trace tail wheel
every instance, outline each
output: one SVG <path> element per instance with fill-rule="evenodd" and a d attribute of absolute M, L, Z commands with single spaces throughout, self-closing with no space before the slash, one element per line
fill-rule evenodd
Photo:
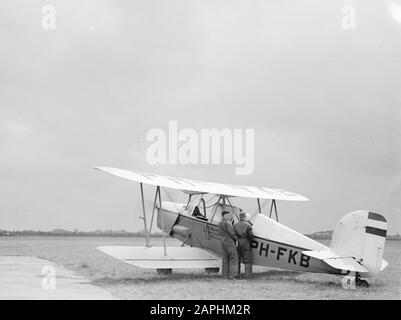
<path fill-rule="evenodd" d="M 355 282 L 358 287 L 362 287 L 369 288 L 369 283 L 365 280 L 364 280 L 359 277 L 358 276 L 355 280 Z"/>

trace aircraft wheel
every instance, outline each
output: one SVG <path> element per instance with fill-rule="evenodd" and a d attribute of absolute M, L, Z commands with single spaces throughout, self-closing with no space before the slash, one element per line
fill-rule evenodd
<path fill-rule="evenodd" d="M 157 273 L 160 275 L 168 275 L 172 274 L 172 270 L 171 268 L 169 269 L 157 269 Z"/>
<path fill-rule="evenodd" d="M 221 269 L 217 267 L 213 267 L 211 268 L 205 268 L 205 272 L 209 274 L 212 273 L 218 273 L 220 270 Z"/>
<path fill-rule="evenodd" d="M 356 285 L 360 287 L 362 287 L 369 288 L 369 283 L 365 280 L 361 279 L 357 277 L 356 280 Z"/>

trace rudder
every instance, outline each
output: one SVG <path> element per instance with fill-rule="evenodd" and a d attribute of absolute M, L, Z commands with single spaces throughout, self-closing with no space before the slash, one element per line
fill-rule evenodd
<path fill-rule="evenodd" d="M 360 210 L 349 213 L 341 219 L 334 230 L 330 248 L 337 256 L 352 257 L 361 265 L 369 271 L 369 274 L 374 275 L 384 268 L 381 267 L 384 264 L 383 255 L 387 230 L 387 221 L 382 215 L 364 210 Z"/>

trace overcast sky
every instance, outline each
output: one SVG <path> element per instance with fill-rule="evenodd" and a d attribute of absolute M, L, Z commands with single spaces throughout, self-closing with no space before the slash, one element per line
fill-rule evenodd
<path fill-rule="evenodd" d="M 281 222 L 301 232 L 331 230 L 343 215 L 357 209 L 366 209 L 383 214 L 388 220 L 390 233 L 401 232 L 400 134 L 401 74 L 401 2 L 377 0 L 339 1 L 304 0 L 300 1 L 192 0 L 110 1 L 0 0 L 0 229 L 114 229 L 137 230 L 142 229 L 138 186 L 91 169 L 100 165 L 222 182 L 284 188 L 304 195 L 312 201 L 304 203 L 279 203 Z M 146 160 L 146 133 L 153 128 L 167 129 L 169 120 L 177 120 L 179 128 L 219 128 L 250 128 L 255 130 L 255 168 L 252 175 L 234 176 L 234 165 L 149 165 Z M 42 29 L 42 6 L 52 4 L 56 10 L 56 30 Z M 348 2 L 355 6 L 356 28 L 347 30 L 342 27 L 343 9 Z M 178 200 L 184 199 L 178 192 L 171 192 Z M 153 195 L 146 196 L 148 206 Z M 243 209 L 254 210 L 255 206 Z"/>

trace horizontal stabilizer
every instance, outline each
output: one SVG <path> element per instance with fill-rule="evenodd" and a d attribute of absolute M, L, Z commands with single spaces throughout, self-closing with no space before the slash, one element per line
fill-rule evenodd
<path fill-rule="evenodd" d="M 361 273 L 366 273 L 369 271 L 368 270 L 359 264 L 354 258 L 350 257 L 346 257 L 342 258 L 331 258 L 323 259 L 324 263 L 325 262 L 332 267 L 338 269 L 342 270 L 353 271 Z"/>
<path fill-rule="evenodd" d="M 369 271 L 361 265 L 352 257 L 342 257 L 335 255 L 332 251 L 328 250 L 322 251 L 302 251 L 303 254 L 323 261 L 330 266 L 336 269 L 349 271 L 353 271 L 361 273 L 366 273 Z"/>
<path fill-rule="evenodd" d="M 302 253 L 306 255 L 317 259 L 322 260 L 329 258 L 331 258 L 335 257 L 335 255 L 332 251 L 328 250 L 323 250 L 319 251 L 303 251 Z"/>
<path fill-rule="evenodd" d="M 100 251 L 117 259 L 137 267 L 152 269 L 158 269 L 169 268 L 173 269 L 186 268 L 190 269 L 203 268 L 217 268 L 221 267 L 221 258 L 206 250 L 192 247 L 167 247 L 167 255 L 164 254 L 164 247 L 150 247 L 128 246 L 104 246 L 96 248 Z"/>

